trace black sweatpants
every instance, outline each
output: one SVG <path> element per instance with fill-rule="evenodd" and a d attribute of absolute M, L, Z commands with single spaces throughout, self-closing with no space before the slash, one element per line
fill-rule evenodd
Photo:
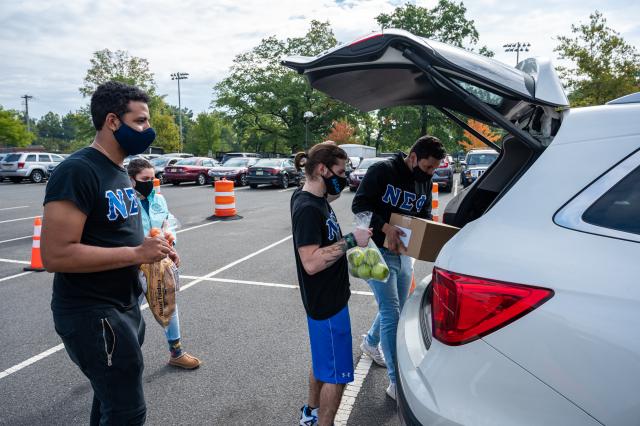
<path fill-rule="evenodd" d="M 70 358 L 81 370 L 89 380 L 94 391 L 94 395 L 90 421 L 90 425 L 143 425 L 146 418 L 146 408 L 142 386 L 143 360 L 141 346 L 144 340 L 145 326 L 138 304 L 126 311 L 120 311 L 115 308 L 100 308 L 85 312 L 66 314 L 54 313 L 53 318 L 56 331 L 61 338 Z"/>

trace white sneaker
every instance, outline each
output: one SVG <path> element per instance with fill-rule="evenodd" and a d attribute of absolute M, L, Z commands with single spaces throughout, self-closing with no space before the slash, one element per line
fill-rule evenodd
<path fill-rule="evenodd" d="M 365 335 L 360 346 L 361 351 L 373 360 L 377 364 L 383 367 L 386 367 L 386 362 L 384 356 L 382 352 L 379 348 L 379 346 L 372 346 L 367 343 L 366 339 L 366 335 Z"/>
<path fill-rule="evenodd" d="M 386 394 L 391 398 L 394 400 L 396 400 L 396 384 L 391 382 L 386 390 Z"/>

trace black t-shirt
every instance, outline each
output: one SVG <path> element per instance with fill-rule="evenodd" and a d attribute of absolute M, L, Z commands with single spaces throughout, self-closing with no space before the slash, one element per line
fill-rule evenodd
<path fill-rule="evenodd" d="M 140 210 L 140 203 L 126 171 L 115 164 L 97 150 L 87 147 L 73 154 L 56 168 L 47 185 L 44 203 L 63 200 L 70 201 L 87 216 L 81 238 L 81 244 L 103 247 L 132 247 L 141 245 L 144 238 Z M 107 306 L 125 310 L 135 306 L 141 288 L 138 277 L 138 265 L 123 268 L 93 273 L 55 273 L 51 306 L 54 312 L 62 312 Z"/>
<path fill-rule="evenodd" d="M 318 320 L 327 319 L 340 311 L 347 305 L 350 295 L 347 260 L 345 255 L 328 268 L 313 275 L 307 274 L 302 265 L 297 248 L 310 245 L 329 246 L 339 241 L 342 237 L 341 230 L 334 212 L 325 198 L 316 196 L 299 188 L 293 194 L 291 200 L 291 210 L 294 250 L 298 277 L 303 304 L 309 317 Z"/>

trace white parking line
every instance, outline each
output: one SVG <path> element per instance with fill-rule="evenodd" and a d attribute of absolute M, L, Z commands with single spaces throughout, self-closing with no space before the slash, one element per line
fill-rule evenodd
<path fill-rule="evenodd" d="M 8 220 L 0 221 L 0 224 L 5 223 L 20 221 L 25 220 L 33 219 L 40 216 L 31 216 L 33 217 L 29 217 L 13 219 Z"/>
<path fill-rule="evenodd" d="M 221 222 L 220 220 L 216 220 L 211 222 L 183 229 L 176 231 L 176 234 L 183 233 L 181 232 L 186 232 L 191 230 L 200 228 L 204 227 L 217 223 Z"/>
<path fill-rule="evenodd" d="M 357 397 L 362 387 L 364 381 L 369 371 L 373 361 L 367 356 L 363 354 L 360 358 L 354 372 L 354 381 L 350 383 L 346 386 L 338 409 L 333 423 L 337 426 L 346 426 Z"/>
<path fill-rule="evenodd" d="M 290 234 L 289 236 L 269 245 L 229 264 L 193 281 L 186 285 L 182 285 L 180 291 L 183 291 L 198 283 L 206 280 L 211 277 L 240 263 L 251 258 L 292 238 Z M 22 369 L 63 349 L 63 344 L 59 344 L 12 367 L 0 372 L 0 380 Z M 142 305 L 141 310 L 146 309 L 149 305 Z M 23 263 L 20 261 L 9 261 L 13 263 Z M 1 262 L 4 259 L 0 259 Z"/>
<path fill-rule="evenodd" d="M 15 278 L 16 278 L 30 274 L 34 272 L 35 271 L 27 271 L 22 273 L 21 273 L 6 277 L 0 279 L 0 283 L 1 282 Z"/>
<path fill-rule="evenodd" d="M 0 244 L 10 242 L 25 239 L 34 237 L 32 235 L 28 235 L 28 236 L 13 238 L 14 239 L 9 239 L 0 241 Z"/>
<path fill-rule="evenodd" d="M 30 206 L 18 206 L 16 207 L 0 208 L 0 211 L 11 210 L 25 208 L 26 208 Z"/>
<path fill-rule="evenodd" d="M 457 196 L 458 190 L 458 182 L 456 179 L 454 182 L 454 193 L 453 195 L 454 197 Z"/>
<path fill-rule="evenodd" d="M 0 262 L 9 263 L 19 264 L 23 264 L 30 265 L 30 263 L 29 261 L 25 261 L 10 259 L 0 258 Z"/>

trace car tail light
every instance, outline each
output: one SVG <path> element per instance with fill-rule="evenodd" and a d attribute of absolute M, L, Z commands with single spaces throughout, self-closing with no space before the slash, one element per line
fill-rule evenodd
<path fill-rule="evenodd" d="M 441 168 L 447 168 L 449 167 L 449 163 L 448 162 L 444 162 L 438 167 Z"/>
<path fill-rule="evenodd" d="M 18 169 L 21 169 L 25 167 L 25 162 L 18 162 Z"/>
<path fill-rule="evenodd" d="M 468 276 L 446 271 L 438 268 L 434 268 L 433 277 L 432 315 L 433 321 L 433 336 L 443 343 L 454 346 L 468 343 L 497 330 L 520 318 L 538 307 L 551 298 L 555 294 L 552 290 L 539 287 L 509 283 Z"/>

